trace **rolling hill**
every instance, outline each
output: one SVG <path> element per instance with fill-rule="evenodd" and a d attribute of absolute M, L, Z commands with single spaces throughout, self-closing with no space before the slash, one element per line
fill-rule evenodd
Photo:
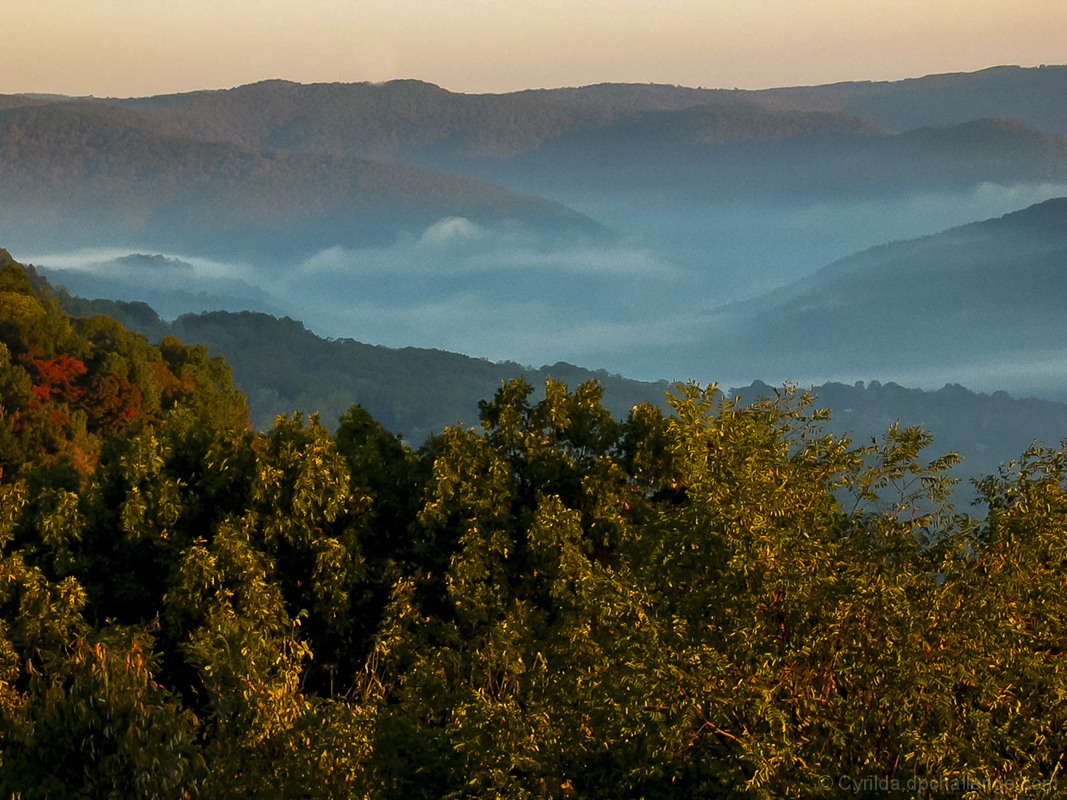
<path fill-rule="evenodd" d="M 556 204 L 524 196 L 483 182 L 408 165 L 381 163 L 358 158 L 249 148 L 229 143 L 209 142 L 173 132 L 139 112 L 96 103 L 69 102 L 0 110 L 0 175 L 5 189 L 0 198 L 2 233 L 16 243 L 29 240 L 65 246 L 120 245 L 154 249 L 172 247 L 187 253 L 208 252 L 214 255 L 253 255 L 262 259 L 309 254 L 326 247 L 391 242 L 402 232 L 417 233 L 442 218 L 463 217 L 488 226 L 512 221 L 556 235 L 599 235 L 603 230 L 586 217 Z"/>
<path fill-rule="evenodd" d="M 455 93 L 424 81 L 400 80 L 377 84 L 368 83 L 303 85 L 277 79 L 231 89 L 109 101 L 125 107 L 145 110 L 169 126 L 197 137 L 255 147 L 273 147 L 404 160 L 430 149 L 461 155 L 507 158 L 564 135 L 632 124 L 633 116 L 648 112 L 675 112 L 697 107 L 799 114 L 817 112 L 859 116 L 892 131 L 957 124 L 983 118 L 1014 118 L 1037 128 L 1067 134 L 1067 112 L 1061 100 L 1067 95 L 1067 67 L 1027 68 L 1002 66 L 971 73 L 942 74 L 891 82 L 851 82 L 809 87 L 787 87 L 753 91 L 697 88 L 657 84 L 599 84 L 590 86 L 476 95 Z"/>
<path fill-rule="evenodd" d="M 886 83 L 848 84 L 841 86 L 846 99 L 840 110 L 866 117 L 897 130 L 961 123 L 980 118 L 995 117 L 1014 118 L 1041 129 L 1067 134 L 1067 108 L 1063 101 L 1067 96 L 1067 66 L 1024 68 L 1013 66 L 999 66 L 972 73 L 946 74 Z"/>
<path fill-rule="evenodd" d="M 535 150 L 562 137 L 601 134 L 618 140 L 659 138 L 725 141 L 778 138 L 819 130 L 885 129 L 847 114 L 808 110 L 769 111 L 740 93 L 657 85 L 604 85 L 572 90 L 535 90 L 496 95 L 460 94 L 421 81 L 401 80 L 378 84 L 298 84 L 285 81 L 267 81 L 227 90 L 115 101 L 121 107 L 140 110 L 150 119 L 174 131 L 212 141 L 224 141 L 251 147 L 272 147 L 308 152 L 351 155 L 386 160 L 447 162 L 476 158 L 506 159 Z"/>
<path fill-rule="evenodd" d="M 593 205 L 638 201 L 636 197 L 618 201 L 620 191 L 683 206 L 687 214 L 713 202 L 806 203 L 862 198 L 871 200 L 908 194 L 969 191 L 986 184 L 1005 186 L 1067 183 L 1067 136 L 1039 130 L 1017 120 L 990 118 L 893 134 L 868 120 L 836 112 L 773 112 L 746 105 L 693 108 L 674 112 L 647 112 L 611 127 L 564 135 L 536 150 L 507 160 L 452 163 L 446 166 L 514 189 L 579 205 L 583 199 Z"/>
<path fill-rule="evenodd" d="M 912 239 L 1067 193 L 1067 138 L 1040 108 L 1057 106 L 1064 68 L 1006 68 L 887 84 L 854 83 L 745 92 L 620 83 L 495 95 L 463 95 L 420 81 L 308 85 L 273 80 L 228 90 L 120 100 L 47 102 L 42 98 L 12 99 L 0 114 L 0 235 L 77 293 L 149 301 L 169 318 L 206 310 L 256 310 L 300 319 L 322 334 L 399 347 L 417 345 L 529 363 L 590 363 L 643 378 L 883 379 L 930 387 L 994 373 L 1006 379 L 980 388 L 1051 392 L 1059 343 L 1045 300 L 1059 297 L 1056 246 L 1022 233 L 1002 246 L 959 233 L 920 242 L 940 269 L 894 262 L 906 289 L 880 263 L 791 307 L 753 302 L 731 328 L 736 309 L 723 305 L 782 287 L 850 253 L 889 241 Z M 64 249 L 104 247 L 107 252 L 67 253 Z"/>
<path fill-rule="evenodd" d="M 953 380 L 972 386 L 988 386 L 992 380 L 1024 392 L 1041 391 L 1064 397 L 1063 367 L 1067 361 L 1067 332 L 1062 311 L 1067 301 L 1067 197 L 1045 202 L 1021 211 L 915 240 L 881 246 L 842 260 L 802 280 L 751 301 L 716 309 L 709 314 L 704 344 L 714 368 L 735 375 L 738 370 L 773 381 L 788 378 L 819 381 L 833 378 L 883 376 L 912 385 Z"/>
<path fill-rule="evenodd" d="M 1062 102 L 1067 93 L 1067 66 L 1052 65 L 1028 68 L 1005 65 L 969 72 L 935 74 L 895 81 L 854 81 L 814 86 L 784 87 L 737 93 L 766 108 L 781 110 L 817 110 L 849 113 L 865 117 L 893 130 L 904 131 L 927 127 L 957 124 L 981 118 L 1004 117 L 1017 119 L 1037 128 L 1067 134 L 1067 109 Z"/>
<path fill-rule="evenodd" d="M 171 334 L 186 342 L 206 345 L 215 353 L 225 354 L 237 384 L 248 395 L 254 425 L 269 430 L 277 415 L 297 411 L 321 414 L 323 423 L 332 427 L 343 412 L 358 402 L 391 431 L 401 434 L 416 447 L 430 434 L 456 424 L 478 424 L 478 401 L 490 398 L 503 381 L 522 376 L 540 388 L 548 375 L 573 387 L 590 380 L 599 380 L 605 389 L 604 405 L 621 418 L 633 405 L 644 402 L 662 405 L 669 384 L 637 381 L 561 362 L 536 368 L 512 362 L 494 362 L 440 350 L 410 347 L 390 348 L 344 339 L 324 339 L 307 330 L 301 321 L 254 312 L 213 312 L 184 315 L 169 323 L 146 304 L 74 297 L 61 290 L 56 294 L 67 311 L 78 316 L 108 315 L 155 342 Z"/>

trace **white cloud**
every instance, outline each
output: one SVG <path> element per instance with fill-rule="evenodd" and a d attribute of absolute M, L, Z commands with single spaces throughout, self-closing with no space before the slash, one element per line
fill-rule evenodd
<path fill-rule="evenodd" d="M 475 240 L 483 238 L 487 233 L 483 228 L 469 220 L 461 217 L 451 217 L 442 219 L 425 230 L 419 240 L 420 244 L 435 246 L 450 243 L 459 240 Z"/>

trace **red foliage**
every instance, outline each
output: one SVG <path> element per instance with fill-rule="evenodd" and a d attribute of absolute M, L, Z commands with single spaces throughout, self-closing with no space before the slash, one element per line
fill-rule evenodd
<path fill-rule="evenodd" d="M 52 400 L 74 406 L 84 396 L 84 390 L 75 382 L 82 376 L 86 374 L 87 370 L 83 362 L 64 354 L 60 354 L 49 360 L 38 360 L 34 362 L 40 383 L 33 388 L 38 400 L 43 403 Z"/>

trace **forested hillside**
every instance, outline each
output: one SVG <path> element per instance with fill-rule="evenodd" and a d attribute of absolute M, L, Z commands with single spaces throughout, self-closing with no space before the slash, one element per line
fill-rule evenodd
<path fill-rule="evenodd" d="M 586 185 L 594 193 L 648 192 L 660 202 L 675 202 L 681 210 L 705 207 L 713 203 L 748 202 L 766 203 L 871 199 L 907 194 L 964 191 L 987 184 L 1067 183 L 1067 135 L 1039 130 L 1019 121 L 992 117 L 958 124 L 927 127 L 892 135 L 870 121 L 838 113 L 791 113 L 716 107 L 675 112 L 649 112 L 632 123 L 562 135 L 539 149 L 505 161 L 457 162 L 437 161 L 434 165 L 461 171 L 522 191 L 576 203 Z M 747 128 L 744 137 L 731 131 L 732 125 Z"/>
<path fill-rule="evenodd" d="M 562 135 L 625 126 L 651 112 L 732 111 L 741 115 L 731 139 L 766 138 L 768 120 L 788 118 L 797 121 L 809 113 L 841 119 L 863 117 L 872 125 L 895 131 L 962 123 L 984 118 L 1009 117 L 1044 130 L 1067 134 L 1067 117 L 1060 104 L 1047 102 L 1067 89 L 1067 66 L 1040 68 L 999 67 L 972 73 L 944 74 L 891 82 L 855 82 L 806 87 L 786 87 L 753 91 L 698 88 L 659 84 L 608 84 L 496 94 L 460 94 L 423 81 L 399 80 L 378 84 L 301 84 L 275 79 L 232 89 L 110 101 L 123 107 L 142 110 L 174 129 L 211 140 L 230 141 L 253 147 L 277 147 L 316 152 L 353 154 L 371 158 L 407 158 L 430 151 L 494 158 L 509 157 L 532 150 Z"/>
<path fill-rule="evenodd" d="M 985 117 L 1008 117 L 1021 120 L 1041 129 L 1067 134 L 1067 111 L 1061 104 L 1044 102 L 1041 97 L 1062 96 L 1067 90 L 1067 68 L 1061 64 L 1037 67 L 999 66 L 972 73 L 953 73 L 893 82 L 840 84 L 835 87 L 846 100 L 842 110 L 874 119 L 894 129 L 905 130 L 927 126 L 960 123 Z"/>
<path fill-rule="evenodd" d="M 801 195 L 845 192 L 866 196 L 883 192 L 956 190 L 988 182 L 1064 181 L 1067 124 L 1055 101 L 1067 84 L 1067 67 L 1043 69 L 1006 68 L 885 83 L 854 83 L 748 91 L 709 90 L 659 85 L 616 84 L 493 95 L 464 95 L 419 81 L 393 81 L 383 84 L 301 84 L 271 80 L 229 90 L 112 101 L 167 129 L 211 141 L 422 164 L 490 180 L 521 191 L 580 203 L 581 187 L 596 194 L 620 189 L 619 181 L 685 194 L 691 202 L 753 195 L 767 199 L 785 192 Z"/>
<path fill-rule="evenodd" d="M 43 105 L 49 101 L 39 99 L 35 99 L 20 95 L 1 94 L 0 97 L 0 109 L 18 108 L 35 105 Z"/>
<path fill-rule="evenodd" d="M 6 187 L 0 202 L 5 237 L 55 247 L 126 245 L 219 255 L 254 255 L 261 263 L 308 256 L 327 247 L 391 243 L 402 233 L 416 234 L 443 217 L 460 216 L 488 225 L 508 221 L 549 228 L 558 235 L 596 234 L 601 228 L 575 211 L 472 179 L 407 165 L 368 161 L 360 158 L 247 147 L 227 141 L 207 141 L 174 131 L 146 114 L 95 102 L 65 102 L 0 110 L 0 171 Z"/>
<path fill-rule="evenodd" d="M 669 383 L 637 381 L 560 362 L 535 368 L 511 362 L 496 363 L 439 350 L 385 348 L 349 340 L 324 340 L 306 329 L 299 321 L 262 314 L 217 312 L 185 315 L 168 324 L 144 304 L 78 298 L 54 290 L 38 278 L 41 287 L 55 294 L 65 309 L 79 316 L 108 314 L 156 342 L 166 336 L 208 346 L 211 352 L 226 353 L 236 384 L 247 394 L 254 427 L 269 430 L 277 415 L 298 410 L 320 412 L 322 423 L 331 429 L 345 410 L 357 401 L 384 427 L 415 447 L 450 425 L 476 423 L 478 402 L 491 395 L 502 382 L 522 377 L 537 388 L 550 378 L 572 386 L 596 379 L 603 389 L 602 405 L 617 417 L 625 416 L 631 408 L 645 402 L 665 409 Z M 864 441 L 883 432 L 892 424 L 919 425 L 934 433 L 941 447 L 960 453 L 964 460 L 952 472 L 964 482 L 955 495 L 963 503 L 974 494 L 968 479 L 992 474 L 1035 441 L 1057 442 L 1067 434 L 1067 404 L 1031 398 L 1015 398 L 1002 391 L 987 394 L 971 391 L 955 383 L 934 391 L 905 388 L 895 383 L 874 380 L 856 385 L 831 383 L 807 387 L 819 404 L 836 410 L 826 429 Z M 773 392 L 765 383 L 730 389 L 743 403 Z"/>
<path fill-rule="evenodd" d="M 268 429 L 279 414 L 301 410 L 318 412 L 329 427 L 356 401 L 386 427 L 417 447 L 432 433 L 440 433 L 448 425 L 476 423 L 478 401 L 492 394 L 502 381 L 522 377 L 539 386 L 550 377 L 572 385 L 598 379 L 605 391 L 604 405 L 617 415 L 640 403 L 662 404 L 669 384 L 634 381 L 600 370 L 595 372 L 562 362 L 535 368 L 511 362 L 496 363 L 445 351 L 414 348 L 395 349 L 348 340 L 326 340 L 308 331 L 300 321 L 251 312 L 187 314 L 166 323 L 146 304 L 84 299 L 59 291 L 54 294 L 66 310 L 80 317 L 107 313 L 155 342 L 168 335 L 207 346 L 213 352 L 228 353 L 236 384 L 248 394 L 253 424 L 262 431 Z M 43 290 L 54 292 L 46 282 L 37 279 Z"/>
<path fill-rule="evenodd" d="M 982 482 L 983 521 L 955 513 L 945 498 L 952 455 L 927 459 L 928 434 L 894 427 L 867 444 L 820 432 L 827 414 L 788 390 L 739 406 L 713 387 L 675 386 L 668 414 L 644 404 L 617 420 L 602 406 L 600 386 L 547 383 L 539 402 L 526 381 L 507 382 L 480 406 L 481 425 L 450 428 L 414 452 L 357 406 L 346 412 L 334 434 L 298 413 L 257 434 L 221 360 L 167 338 L 158 348 L 105 317 L 72 318 L 34 289 L 24 271 L 4 255 L 0 285 L 0 792 L 13 797 L 606 797 L 890 797 L 1054 793 L 1063 779 L 1067 681 L 1062 665 L 1067 450 L 1033 448 L 1013 468 Z"/>
<path fill-rule="evenodd" d="M 1030 68 L 1004 65 L 976 71 L 934 74 L 894 81 L 852 81 L 814 86 L 786 87 L 734 93 L 769 109 L 782 110 L 814 110 L 844 112 L 865 117 L 897 131 L 962 123 L 982 118 L 1009 117 L 1041 129 L 1067 134 L 1067 112 L 1061 104 L 1047 102 L 1048 97 L 1061 97 L 1067 89 L 1067 65 L 1050 65 Z"/>
<path fill-rule="evenodd" d="M 205 92 L 117 101 L 119 106 L 143 112 L 146 119 L 204 139 L 317 153 L 344 154 L 384 160 L 463 159 L 475 158 L 506 159 L 535 150 L 561 137 L 587 133 L 615 140 L 636 137 L 649 141 L 665 132 L 671 140 L 681 131 L 683 140 L 697 135 L 697 141 L 730 141 L 783 138 L 805 132 L 842 130 L 887 131 L 877 124 L 842 113 L 827 113 L 820 110 L 768 110 L 740 93 L 650 85 L 608 85 L 571 90 L 526 91 L 500 95 L 455 94 L 435 85 L 413 80 L 400 80 L 379 84 L 299 84 L 283 81 L 268 81 L 218 92 Z"/>
<path fill-rule="evenodd" d="M 0 425 L 0 470 L 17 475 L 27 462 L 39 462 L 69 471 L 71 481 L 93 469 L 104 441 L 126 430 L 160 423 L 169 411 L 180 408 L 192 409 L 219 424 L 248 426 L 248 407 L 244 396 L 233 388 L 229 370 L 221 358 L 210 358 L 206 346 L 185 347 L 173 337 L 164 337 L 158 346 L 149 346 L 144 336 L 131 332 L 109 317 L 98 315 L 87 318 L 72 317 L 61 311 L 55 299 L 35 291 L 28 276 L 6 251 L 0 250 L 2 277 L 0 327 L 3 337 L 0 351 L 4 412 Z"/>

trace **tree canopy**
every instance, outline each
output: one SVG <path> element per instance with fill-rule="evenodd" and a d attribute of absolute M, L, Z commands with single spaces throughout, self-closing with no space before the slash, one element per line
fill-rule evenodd
<path fill-rule="evenodd" d="M 450 427 L 416 452 L 355 405 L 331 433 L 315 416 L 282 415 L 268 432 L 254 432 L 223 360 L 169 338 L 154 346 L 107 318 L 71 319 L 7 258 L 0 279 L 0 792 L 19 797 L 510 797 L 763 797 L 1025 795 L 1057 788 L 1067 747 L 1067 674 L 1063 660 L 1067 450 L 1035 447 L 978 486 L 986 516 L 959 514 L 948 499 L 954 454 L 925 458 L 933 437 L 921 429 L 893 427 L 867 444 L 824 432 L 828 413 L 788 386 L 744 405 L 712 386 L 675 385 L 667 412 L 643 403 L 620 420 L 604 409 L 596 381 L 572 389 L 549 379 L 540 400 L 525 380 L 507 381 L 481 405 L 480 425 Z"/>

